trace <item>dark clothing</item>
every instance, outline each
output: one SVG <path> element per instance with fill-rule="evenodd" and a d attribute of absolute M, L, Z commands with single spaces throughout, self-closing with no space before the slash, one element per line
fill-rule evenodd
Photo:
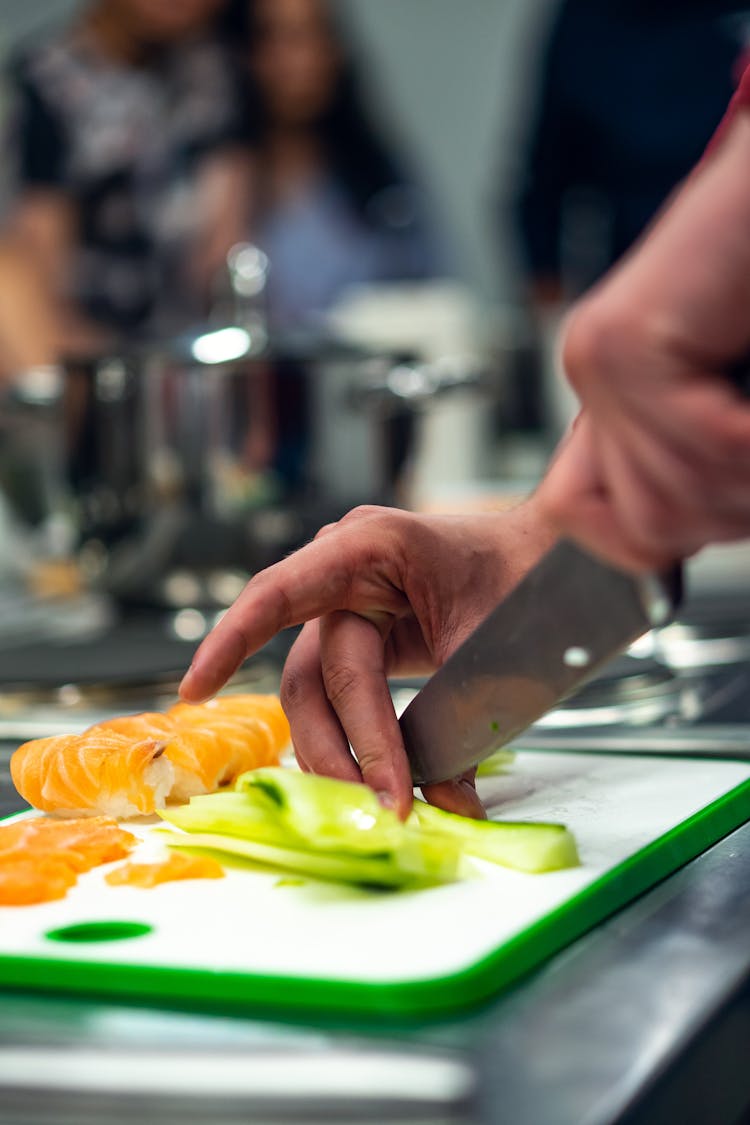
<path fill-rule="evenodd" d="M 72 29 L 30 46 L 13 58 L 10 69 L 11 102 L 10 133 L 4 150 L 11 163 L 11 190 L 15 195 L 39 188 L 59 190 L 76 206 L 78 225 L 78 243 L 70 294 L 96 322 L 122 331 L 138 327 L 188 299 L 183 266 L 194 228 L 196 179 L 203 159 L 239 136 L 239 110 L 234 77 L 223 49 L 206 39 L 163 50 L 149 65 L 125 67 L 101 58 L 79 42 Z"/>
<path fill-rule="evenodd" d="M 708 147 L 708 152 L 713 151 L 720 143 L 727 130 L 737 114 L 741 110 L 750 108 L 750 51 L 746 51 L 743 58 L 743 71 L 740 82 L 721 122 Z"/>
<path fill-rule="evenodd" d="M 662 15 L 656 2 L 649 13 L 636 14 L 638 5 L 598 0 L 566 0 L 553 25 L 543 69 L 543 83 L 519 201 L 519 223 L 526 271 L 531 277 L 560 279 L 567 298 L 581 293 L 633 243 L 672 190 L 698 160 L 731 95 L 739 43 L 731 23 L 707 16 Z"/>

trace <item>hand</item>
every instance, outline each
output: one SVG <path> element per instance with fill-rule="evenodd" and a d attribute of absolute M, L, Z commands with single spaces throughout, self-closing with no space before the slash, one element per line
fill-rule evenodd
<path fill-rule="evenodd" d="M 312 543 L 253 578 L 233 607 L 200 646 L 180 689 L 183 698 L 197 703 L 215 693 L 246 658 L 284 627 L 307 622 L 290 653 L 282 678 L 281 699 L 290 722 L 294 747 L 302 769 L 368 784 L 404 817 L 412 805 L 412 782 L 387 683 L 388 675 L 430 673 L 444 661 L 550 544 L 554 536 L 539 519 L 534 499 L 508 513 L 465 516 L 421 516 L 384 508 L 360 508 L 321 531 Z M 482 809 L 473 787 L 473 776 L 425 788 L 426 799 L 454 811 L 481 816 Z"/>
<path fill-rule="evenodd" d="M 574 310 L 564 338 L 563 364 L 585 410 L 561 449 L 538 495 L 543 512 L 559 529 L 615 563 L 634 570 L 661 568 L 709 543 L 750 537 L 750 404 L 725 376 L 731 363 L 750 349 L 750 203 L 745 189 L 750 170 L 750 120 L 738 119 L 717 153 L 700 166 L 639 247 Z"/>

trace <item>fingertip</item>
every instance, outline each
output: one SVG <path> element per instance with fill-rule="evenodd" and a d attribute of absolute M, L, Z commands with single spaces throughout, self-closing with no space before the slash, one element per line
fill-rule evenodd
<path fill-rule="evenodd" d="M 413 792 L 411 789 L 407 792 L 398 792 L 394 790 L 381 788 L 375 792 L 382 807 L 391 811 L 395 812 L 401 821 L 405 821 L 411 813 L 413 805 Z"/>
<path fill-rule="evenodd" d="M 459 778 L 422 787 L 422 794 L 428 803 L 449 812 L 475 819 L 487 819 L 487 813 L 476 791 L 474 783 L 469 778 Z"/>
<path fill-rule="evenodd" d="M 207 683 L 202 671 L 194 660 L 180 682 L 178 693 L 179 698 L 185 703 L 197 704 L 205 702 L 211 698 L 215 693 Z"/>
<path fill-rule="evenodd" d="M 196 702 L 200 702 L 195 697 L 194 677 L 192 665 L 183 677 L 178 688 L 178 696 L 181 701 L 189 703 Z"/>
<path fill-rule="evenodd" d="M 194 689 L 189 685 L 185 686 L 182 682 L 178 689 L 178 697 L 180 701 L 190 704 L 197 705 L 207 702 L 212 698 L 214 693 L 210 692 L 202 692 Z"/>
<path fill-rule="evenodd" d="M 409 776 L 398 777 L 390 773 L 385 774 L 381 764 L 374 770 L 362 769 L 362 781 L 375 792 L 381 806 L 396 813 L 400 820 L 405 821 L 412 810 L 414 795 Z"/>
<path fill-rule="evenodd" d="M 387 789 L 379 789 L 378 794 L 379 800 L 384 807 L 392 809 L 401 820 L 405 821 L 413 810 L 414 794 L 410 784 L 402 786 L 394 785 Z"/>

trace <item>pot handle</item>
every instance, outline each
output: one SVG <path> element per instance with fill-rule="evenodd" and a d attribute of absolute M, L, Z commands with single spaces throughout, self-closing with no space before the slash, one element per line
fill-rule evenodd
<path fill-rule="evenodd" d="M 466 389 L 488 391 L 496 390 L 500 379 L 500 372 L 489 368 L 486 362 L 473 355 L 446 355 L 431 361 L 403 361 L 396 363 L 380 360 L 363 365 L 359 380 L 348 388 L 347 397 L 350 408 L 390 412 L 397 410 L 419 410 L 447 394 Z"/>

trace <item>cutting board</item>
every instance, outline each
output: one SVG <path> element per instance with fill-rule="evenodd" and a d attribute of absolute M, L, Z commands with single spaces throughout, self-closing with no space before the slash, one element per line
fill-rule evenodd
<path fill-rule="evenodd" d="M 148 890 L 105 884 L 106 866 L 84 875 L 64 900 L 34 906 L 0 908 L 0 985 L 82 993 L 250 1013 L 262 1010 L 422 1017 L 460 1010 L 487 999 L 750 818 L 750 763 L 631 756 L 521 752 L 505 774 L 485 781 L 480 789 L 494 819 L 555 820 L 569 825 L 578 842 L 582 863 L 580 868 L 531 876 L 480 862 L 468 881 L 419 891 L 379 892 L 291 878 L 286 874 L 247 865 L 227 867 L 226 879 L 174 883 Z M 153 826 L 139 826 L 138 858 L 156 858 L 164 850 Z"/>

